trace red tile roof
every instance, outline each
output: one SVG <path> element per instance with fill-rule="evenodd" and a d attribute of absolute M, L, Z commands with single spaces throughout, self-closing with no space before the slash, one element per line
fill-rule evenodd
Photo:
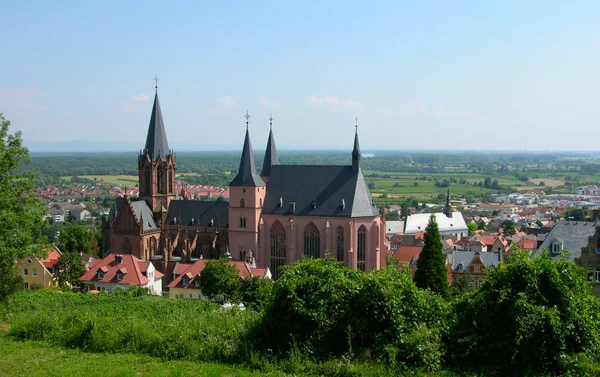
<path fill-rule="evenodd" d="M 39 260 L 44 266 L 45 267 L 49 269 L 53 268 L 58 262 L 59 259 L 61 255 L 60 251 L 56 248 L 51 248 L 53 249 L 47 249 L 47 257 Z"/>
<path fill-rule="evenodd" d="M 103 259 L 94 261 L 89 271 L 79 278 L 80 281 L 87 281 L 109 283 L 117 283 L 131 285 L 140 285 L 148 283 L 148 279 L 145 273 L 148 267 L 148 263 L 132 255 L 122 255 L 122 261 L 119 265 L 115 261 L 116 254 L 110 254 Z M 158 271 L 154 271 L 154 279 L 162 278 L 163 274 Z M 119 271 L 123 274 L 123 279 L 119 281 L 116 276 Z M 104 272 L 104 278 L 98 279 L 98 271 Z"/>
<path fill-rule="evenodd" d="M 418 257 L 423 247 L 421 246 L 400 246 L 393 255 L 392 258 L 396 259 L 402 264 L 410 264 L 412 260 L 416 257 Z"/>
<path fill-rule="evenodd" d="M 522 249 L 526 249 L 530 250 L 538 248 L 537 247 L 537 240 L 527 239 L 522 239 L 518 242 L 518 246 Z"/>
<path fill-rule="evenodd" d="M 170 288 L 189 288 L 196 289 L 193 279 L 200 274 L 209 260 L 200 259 L 191 265 L 187 264 L 179 264 L 177 270 L 178 276 L 167 286 Z M 245 262 L 239 261 L 230 261 L 229 264 L 233 265 L 237 268 L 239 277 L 243 279 L 247 277 L 255 277 L 264 278 L 265 269 L 254 268 Z M 182 282 L 184 275 L 190 279 L 189 284 L 184 286 Z M 186 266 L 188 268 L 181 268 Z"/>

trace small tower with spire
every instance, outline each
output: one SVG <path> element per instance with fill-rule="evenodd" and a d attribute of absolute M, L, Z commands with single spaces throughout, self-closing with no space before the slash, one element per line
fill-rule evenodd
<path fill-rule="evenodd" d="M 446 202 L 443 213 L 447 216 L 445 217 L 451 218 L 451 211 L 452 213 L 450 202 L 450 191 L 448 187 L 447 194 Z"/>
<path fill-rule="evenodd" d="M 360 160 L 361 156 L 359 144 L 358 133 L 357 128 L 358 130 L 357 119 L 356 117 L 355 130 L 355 134 L 354 145 L 352 153 L 352 163 L 353 173 L 358 174 L 360 166 Z"/>
<path fill-rule="evenodd" d="M 159 101 L 157 87 L 158 79 L 156 76 L 155 93 L 154 100 L 145 146 L 140 152 L 138 160 L 139 184 L 139 195 L 141 200 L 145 200 L 151 210 L 155 213 L 161 212 L 168 208 L 170 201 L 176 198 L 175 178 L 176 162 L 176 158 L 174 152 L 169 149 L 166 133 Z"/>
<path fill-rule="evenodd" d="M 258 236 L 259 224 L 263 203 L 266 193 L 266 184 L 256 171 L 254 156 L 251 144 L 248 127 L 250 115 L 246 111 L 246 132 L 238 173 L 231 182 L 229 186 L 230 195 L 229 214 L 229 245 L 232 255 L 241 255 L 251 250 L 256 256 L 258 251 Z"/>
<path fill-rule="evenodd" d="M 272 125 L 273 118 L 271 114 L 269 119 L 270 123 L 270 130 L 266 150 L 262 168 L 261 173 L 261 177 L 267 184 L 271 173 L 271 169 L 273 165 L 280 165 L 274 139 Z"/>

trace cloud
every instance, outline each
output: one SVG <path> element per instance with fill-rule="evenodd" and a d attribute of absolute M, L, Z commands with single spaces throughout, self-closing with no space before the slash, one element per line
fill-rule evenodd
<path fill-rule="evenodd" d="M 279 103 L 270 101 L 266 96 L 260 96 L 259 98 L 261 105 L 272 108 L 279 108 Z"/>
<path fill-rule="evenodd" d="M 405 105 L 400 107 L 400 114 L 411 116 L 418 115 L 427 118 L 447 119 L 456 118 L 467 118 L 484 121 L 489 121 L 490 119 L 475 113 L 466 111 L 450 111 L 445 104 L 441 102 L 436 102 L 429 106 L 418 101 L 413 101 L 407 106 Z"/>
<path fill-rule="evenodd" d="M 40 91 L 33 89 L 16 89 L 0 88 L 0 105 L 5 106 L 11 108 L 20 107 L 24 107 L 30 110 L 37 111 L 47 110 L 49 108 L 44 105 L 38 105 L 31 102 L 31 99 L 43 95 Z"/>
<path fill-rule="evenodd" d="M 123 105 L 124 108 L 127 112 L 134 113 L 138 111 L 132 107 L 128 102 L 124 102 Z"/>
<path fill-rule="evenodd" d="M 363 110 L 366 108 L 362 104 L 357 101 L 353 100 L 340 100 L 334 96 L 328 96 L 321 98 L 314 94 L 305 98 L 305 103 L 306 103 L 312 106 L 324 106 L 340 110 L 342 111 L 346 109 Z"/>
<path fill-rule="evenodd" d="M 137 94 L 139 95 L 134 95 L 132 98 L 133 101 L 140 102 L 146 102 L 150 99 L 149 98 L 146 94 Z"/>
<path fill-rule="evenodd" d="M 217 100 L 217 104 L 222 107 L 227 108 L 233 108 L 238 106 L 238 99 L 237 97 L 227 96 L 223 96 Z"/>

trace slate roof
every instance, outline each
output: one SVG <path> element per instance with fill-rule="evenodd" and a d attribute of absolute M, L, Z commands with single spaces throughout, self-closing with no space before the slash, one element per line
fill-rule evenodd
<path fill-rule="evenodd" d="M 595 222 L 575 221 L 558 221 L 537 249 L 535 254 L 540 254 L 543 249 L 551 250 L 551 243 L 556 240 L 562 243 L 562 250 L 568 251 L 570 259 L 573 260 L 581 257 L 581 251 L 582 247 L 587 247 L 589 237 L 595 234 Z"/>
<path fill-rule="evenodd" d="M 130 200 L 131 204 L 136 217 L 139 223 L 141 217 L 144 223 L 143 226 L 143 231 L 148 231 L 157 229 L 157 225 L 154 219 L 152 212 L 145 201 L 141 200 Z M 115 206 L 110 212 L 109 217 L 116 217 L 125 201 L 125 198 L 121 197 L 117 197 L 115 202 Z"/>
<path fill-rule="evenodd" d="M 158 97 L 157 91 L 156 90 L 148 131 L 144 152 L 146 152 L 150 155 L 152 160 L 158 159 L 159 157 L 163 160 L 166 160 L 166 157 L 169 153 L 168 143 Z"/>
<path fill-rule="evenodd" d="M 196 225 L 199 218 L 200 226 L 206 227 L 211 226 L 211 220 L 213 221 L 213 225 L 216 226 L 218 218 L 219 227 L 228 227 L 229 221 L 229 202 L 225 201 L 207 201 L 185 200 L 171 200 L 166 219 L 166 225 L 171 225 L 175 224 L 175 217 L 177 222 L 181 221 L 182 226 L 191 226 Z M 178 219 L 181 215 L 181 220 Z"/>
<path fill-rule="evenodd" d="M 269 184 L 263 207 L 262 214 L 290 215 L 290 202 L 295 202 L 295 215 L 302 216 L 347 217 L 366 217 L 379 216 L 379 212 L 373 203 L 372 197 L 361 170 L 354 174 L 352 166 L 312 165 L 276 165 L 271 168 Z"/>
<path fill-rule="evenodd" d="M 459 272 L 465 271 L 467 267 L 471 264 L 476 252 L 466 251 L 455 251 L 452 255 L 452 270 Z M 492 266 L 497 267 L 501 261 L 500 257 L 500 253 L 496 252 L 480 252 L 479 255 L 480 259 L 486 267 Z"/>
<path fill-rule="evenodd" d="M 405 232 L 404 231 L 404 221 L 392 220 L 390 221 L 386 221 L 386 234 L 389 235 L 393 235 L 401 233 Z"/>
<path fill-rule="evenodd" d="M 248 129 L 247 128 L 238 173 L 228 186 L 237 186 L 256 187 L 265 186 L 265 183 L 259 175 L 257 174 L 255 164 L 253 152 Z"/>
<path fill-rule="evenodd" d="M 280 165 L 276 148 L 272 129 L 270 129 L 269 136 L 262 168 L 260 176 L 265 177 L 269 177 L 271 172 L 271 167 L 274 165 Z"/>

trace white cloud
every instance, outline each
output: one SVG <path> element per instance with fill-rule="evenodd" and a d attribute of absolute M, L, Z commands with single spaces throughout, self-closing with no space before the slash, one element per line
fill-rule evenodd
<path fill-rule="evenodd" d="M 237 97 L 227 96 L 223 96 L 217 100 L 217 104 L 225 108 L 233 108 L 238 106 L 238 99 Z"/>
<path fill-rule="evenodd" d="M 128 112 L 134 113 L 138 111 L 132 107 L 128 102 L 124 102 L 123 105 L 124 109 Z"/>
<path fill-rule="evenodd" d="M 327 96 L 322 98 L 314 94 L 305 98 L 305 103 L 314 106 L 325 106 L 336 109 L 341 110 L 349 109 L 360 110 L 364 110 L 365 108 L 362 104 L 357 101 L 353 100 L 340 100 L 334 96 Z"/>
<path fill-rule="evenodd" d="M 279 108 L 279 103 L 270 101 L 266 96 L 260 96 L 259 98 L 261 105 L 272 108 Z"/>
<path fill-rule="evenodd" d="M 400 111 L 402 115 L 419 115 L 428 118 L 443 118 L 447 119 L 456 118 L 469 118 L 484 121 L 489 121 L 490 119 L 475 113 L 466 111 L 450 111 L 445 104 L 441 102 L 436 102 L 429 106 L 418 101 L 413 101 L 407 106 L 401 106 Z"/>
<path fill-rule="evenodd" d="M 150 99 L 149 98 L 146 94 L 137 94 L 139 95 L 134 95 L 132 98 L 133 101 L 140 102 L 146 102 Z"/>
<path fill-rule="evenodd" d="M 0 88 L 0 105 L 9 107 L 10 108 L 20 107 L 24 107 L 30 110 L 37 111 L 46 110 L 49 108 L 44 105 L 38 105 L 31 102 L 31 98 L 44 95 L 37 90 L 33 89 L 16 89 Z"/>

